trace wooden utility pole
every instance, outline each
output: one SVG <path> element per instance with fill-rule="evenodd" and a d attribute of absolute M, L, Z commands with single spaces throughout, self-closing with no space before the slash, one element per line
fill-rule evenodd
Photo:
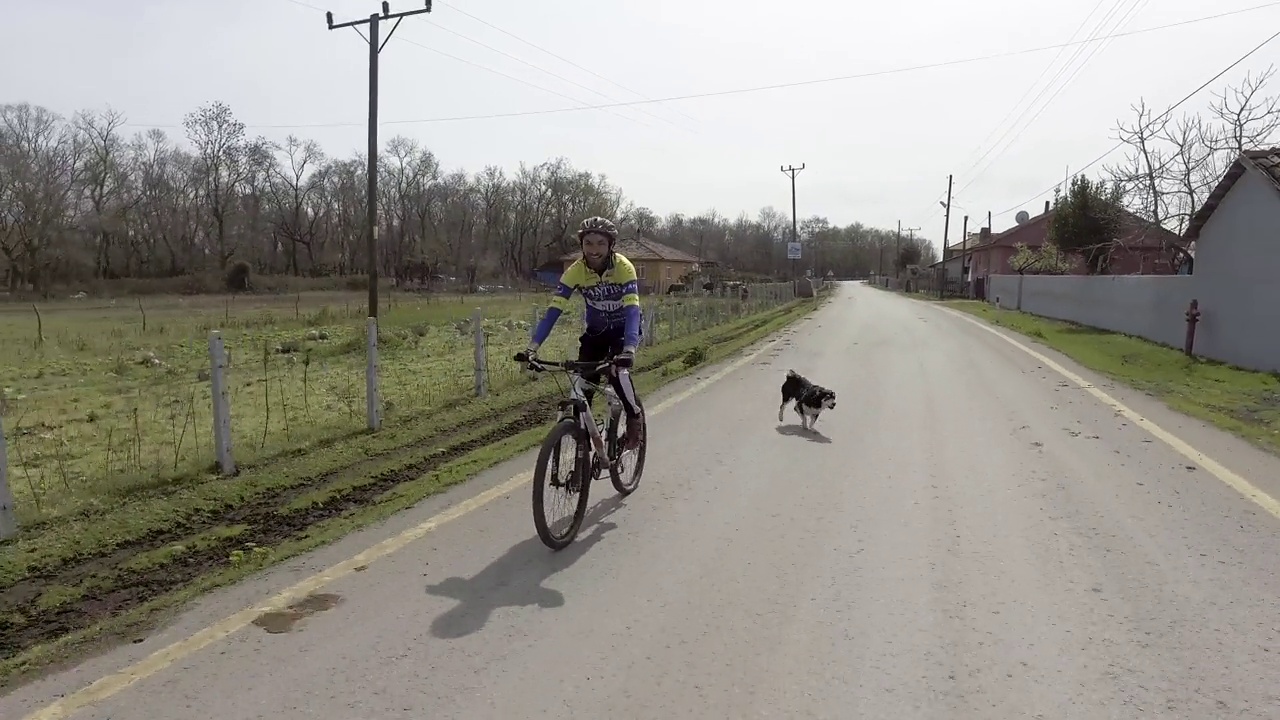
<path fill-rule="evenodd" d="M 947 280 L 946 269 L 946 252 L 948 245 L 950 214 L 951 210 L 953 179 L 953 175 L 948 175 L 948 181 L 947 200 L 945 206 L 944 233 L 942 247 L 942 254 L 943 260 L 941 281 L 939 283 L 938 294 L 939 300 L 944 297 L 945 288 Z"/>
<path fill-rule="evenodd" d="M 357 25 L 369 25 L 369 33 L 366 39 L 369 48 L 368 115 L 367 224 L 366 234 L 368 258 L 367 267 L 369 287 L 368 292 L 368 317 L 378 318 L 378 231 L 377 208 L 378 123 L 378 87 L 380 51 L 390 39 L 404 17 L 431 12 L 432 0 L 426 0 L 422 9 L 394 14 L 390 13 L 389 3 L 384 0 L 381 14 L 373 13 L 366 19 L 334 24 L 332 12 L 326 12 L 326 22 L 330 30 L 351 27 L 360 35 Z M 379 39 L 380 21 L 395 19 L 395 23 L 380 44 Z"/>

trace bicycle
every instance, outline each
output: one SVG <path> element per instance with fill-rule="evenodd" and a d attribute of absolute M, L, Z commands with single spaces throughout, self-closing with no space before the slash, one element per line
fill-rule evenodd
<path fill-rule="evenodd" d="M 543 441 L 536 460 L 532 498 L 535 528 L 542 542 L 553 550 L 564 549 L 575 539 L 587 512 L 590 486 L 606 470 L 615 489 L 623 497 L 637 490 L 643 470 L 647 444 L 647 423 L 643 423 L 641 439 L 631 480 L 624 483 L 621 477 L 624 439 L 620 432 L 620 420 L 624 415 L 622 402 L 606 378 L 594 383 L 584 379 L 583 375 L 607 371 L 616 372 L 613 357 L 596 362 L 542 360 L 521 352 L 514 356 L 515 361 L 524 363 L 535 372 L 558 370 L 570 375 L 569 397 L 559 400 L 556 422 Z M 572 522 L 562 535 L 553 534 L 547 521 L 545 504 L 547 485 L 579 494 Z M 558 478 L 560 442 L 567 437 L 572 437 L 577 448 L 573 469 L 562 482 Z M 587 387 L 603 392 L 609 407 L 607 421 L 596 419 L 586 399 Z M 644 405 L 637 400 L 639 412 L 644 415 Z M 550 481 L 547 466 L 551 465 Z"/>

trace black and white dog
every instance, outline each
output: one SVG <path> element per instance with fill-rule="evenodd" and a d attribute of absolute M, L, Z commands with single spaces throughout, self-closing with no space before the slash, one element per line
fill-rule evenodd
<path fill-rule="evenodd" d="M 789 402 L 794 402 L 794 410 L 801 418 L 802 427 L 806 430 L 812 429 L 823 409 L 834 409 L 836 405 L 836 393 L 824 387 L 813 383 L 793 370 L 788 370 L 785 380 L 781 387 L 782 400 L 778 415 L 778 421 L 782 423 L 785 406 Z"/>

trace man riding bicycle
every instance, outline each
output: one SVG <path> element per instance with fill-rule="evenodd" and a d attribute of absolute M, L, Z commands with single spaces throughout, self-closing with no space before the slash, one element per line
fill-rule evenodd
<path fill-rule="evenodd" d="M 583 255 L 563 272 L 545 315 L 534 330 L 527 353 L 532 359 L 541 345 L 546 340 L 576 289 L 583 294 L 586 312 L 586 329 L 579 339 L 578 361 L 599 362 L 613 355 L 618 371 L 610 374 L 610 382 L 624 405 L 627 418 L 624 448 L 631 451 L 639 445 L 643 422 L 628 369 L 634 365 L 634 355 L 641 338 L 641 311 L 638 293 L 638 279 L 634 264 L 614 249 L 619 236 L 614 222 L 602 217 L 590 217 L 583 221 L 578 232 Z M 588 382 L 598 383 L 599 374 L 583 375 Z M 594 397 L 589 389 L 586 395 L 589 404 Z"/>

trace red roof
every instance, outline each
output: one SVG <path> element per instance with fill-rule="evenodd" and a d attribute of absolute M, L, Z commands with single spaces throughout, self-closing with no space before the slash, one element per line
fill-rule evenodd
<path fill-rule="evenodd" d="M 693 255 L 650 239 L 642 238 L 620 238 L 615 245 L 615 250 L 630 260 L 654 260 L 684 263 L 700 263 L 699 259 Z M 573 251 L 562 256 L 560 260 L 567 261 L 572 260 L 580 256 L 580 251 Z"/>
<path fill-rule="evenodd" d="M 974 250 L 998 246 L 1012 247 L 1020 243 L 1030 248 L 1042 247 L 1046 242 L 1050 220 L 1055 212 L 1051 209 L 1029 219 L 1024 223 L 1013 226 L 993 236 L 990 241 L 974 246 Z M 1165 247 L 1170 243 L 1179 243 L 1180 237 L 1164 228 L 1155 227 L 1125 209 L 1125 234 L 1119 240 L 1122 246 L 1137 249 L 1157 249 Z"/>

